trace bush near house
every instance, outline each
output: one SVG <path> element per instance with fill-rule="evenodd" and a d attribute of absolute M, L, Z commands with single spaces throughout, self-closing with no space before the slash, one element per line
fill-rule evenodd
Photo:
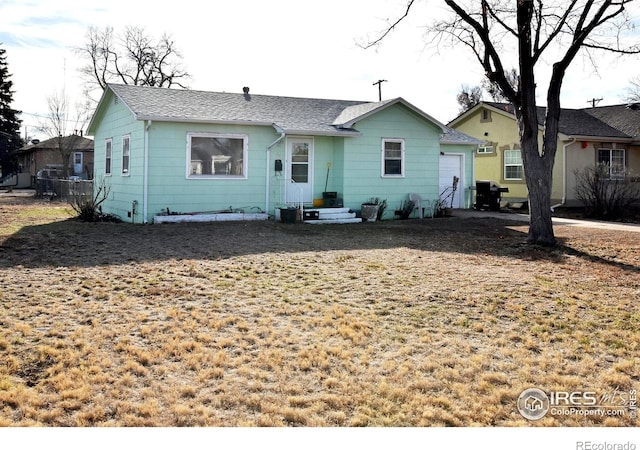
<path fill-rule="evenodd" d="M 615 220 L 627 217 L 633 214 L 632 204 L 640 202 L 640 181 L 629 170 L 613 173 L 609 164 L 599 164 L 592 167 L 588 167 L 574 172 L 576 179 L 576 196 L 584 206 L 586 216 L 605 220 Z"/>

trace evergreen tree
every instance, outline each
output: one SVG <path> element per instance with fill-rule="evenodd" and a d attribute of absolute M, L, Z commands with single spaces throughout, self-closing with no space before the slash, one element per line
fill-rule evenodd
<path fill-rule="evenodd" d="M 17 168 L 15 162 L 15 151 L 22 146 L 22 141 L 20 135 L 21 120 L 17 117 L 20 112 L 11 108 L 11 104 L 13 100 L 13 94 L 12 87 L 13 83 L 10 79 L 11 75 L 9 72 L 5 54 L 6 50 L 0 47 L 0 165 L 1 175 L 7 175 L 14 172 Z"/>

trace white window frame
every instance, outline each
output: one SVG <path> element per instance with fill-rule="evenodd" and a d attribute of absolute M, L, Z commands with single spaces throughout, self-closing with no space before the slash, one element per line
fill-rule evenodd
<path fill-rule="evenodd" d="M 112 138 L 107 138 L 105 141 L 105 176 L 111 176 L 112 172 L 112 167 L 113 159 L 112 157 L 113 153 Z"/>
<path fill-rule="evenodd" d="M 599 148 L 597 154 L 597 161 L 599 164 L 603 162 L 600 157 L 601 152 L 608 152 L 608 161 L 605 163 L 608 164 L 609 170 L 609 179 L 624 179 L 626 172 L 626 152 L 624 148 Z M 614 167 L 617 167 L 613 164 L 614 156 L 614 152 L 620 152 L 622 157 L 622 164 L 621 166 L 622 170 L 616 171 L 614 173 Z"/>
<path fill-rule="evenodd" d="M 503 151 L 503 174 L 504 180 L 515 180 L 513 181 L 523 180 L 524 174 L 524 170 L 522 158 L 522 154 L 521 149 L 508 149 Z M 518 164 L 511 163 L 507 163 L 507 152 L 518 152 L 520 156 L 520 163 Z M 522 174 L 522 176 L 518 177 L 507 177 L 507 167 L 519 167 Z"/>
<path fill-rule="evenodd" d="M 491 145 L 482 145 L 477 148 L 476 153 L 484 155 L 485 154 L 490 154 L 494 153 L 494 147 Z"/>
<path fill-rule="evenodd" d="M 248 179 L 248 153 L 249 139 L 248 135 L 242 134 L 210 133 L 206 132 L 187 132 L 186 155 L 186 179 L 224 179 L 229 180 L 236 179 Z M 191 160 L 191 142 L 194 137 L 200 138 L 223 139 L 238 139 L 243 141 L 242 171 L 242 175 L 226 174 L 211 174 L 193 173 L 193 163 L 200 163 L 199 169 L 195 172 L 202 172 L 202 160 L 198 159 Z"/>
<path fill-rule="evenodd" d="M 130 154 L 130 135 L 123 135 L 122 140 L 122 176 L 130 176 L 130 165 L 131 161 Z"/>
<path fill-rule="evenodd" d="M 381 176 L 384 178 L 403 178 L 405 175 L 405 140 L 402 138 L 383 138 L 381 145 Z M 387 157 L 386 152 L 386 143 L 401 143 L 401 153 L 400 158 L 394 157 Z M 388 160 L 400 160 L 400 174 L 386 174 L 386 166 L 385 162 Z"/>

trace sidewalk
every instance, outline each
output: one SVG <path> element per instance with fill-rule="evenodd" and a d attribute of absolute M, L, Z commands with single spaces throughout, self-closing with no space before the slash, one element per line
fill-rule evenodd
<path fill-rule="evenodd" d="M 640 232 L 640 224 L 631 224 L 590 220 L 583 220 L 557 217 L 553 217 L 552 221 L 554 225 L 579 227 L 599 229 L 635 232 Z M 506 220 L 529 222 L 529 218 L 528 214 L 508 212 L 479 211 L 471 209 L 454 210 L 454 217 L 465 218 L 496 218 Z"/>

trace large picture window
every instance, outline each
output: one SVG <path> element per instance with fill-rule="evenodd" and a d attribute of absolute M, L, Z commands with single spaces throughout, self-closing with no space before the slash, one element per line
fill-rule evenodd
<path fill-rule="evenodd" d="M 248 137 L 244 135 L 233 135 L 202 133 L 189 133 L 188 138 L 188 178 L 247 178 L 247 159 Z"/>
<path fill-rule="evenodd" d="M 404 176 L 404 140 L 400 139 L 383 139 L 382 144 L 383 176 L 394 177 Z"/>
<path fill-rule="evenodd" d="M 523 167 L 522 157 L 520 148 L 515 150 L 504 150 L 504 180 L 522 180 L 524 176 Z"/>
<path fill-rule="evenodd" d="M 112 139 L 106 139 L 105 144 L 105 175 L 111 175 L 112 150 Z"/>
<path fill-rule="evenodd" d="M 598 163 L 608 165 L 609 173 L 610 178 L 624 178 L 625 174 L 625 149 L 598 149 Z"/>

